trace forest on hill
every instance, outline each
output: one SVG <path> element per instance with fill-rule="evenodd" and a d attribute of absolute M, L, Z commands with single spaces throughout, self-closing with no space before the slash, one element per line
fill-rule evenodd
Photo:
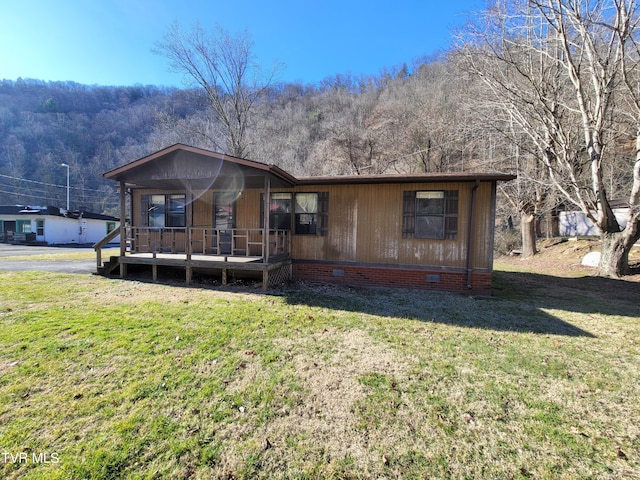
<path fill-rule="evenodd" d="M 517 180 L 499 185 L 497 213 L 504 225 L 520 227 L 523 255 L 536 254 L 535 238 L 545 217 L 561 208 L 580 211 L 594 223 L 603 241 L 603 273 L 615 277 L 628 269 L 628 252 L 640 236 L 640 72 L 639 11 L 635 0 L 613 3 L 528 0 L 499 0 L 468 24 L 449 53 L 386 69 L 370 77 L 336 74 L 317 84 L 278 83 L 276 77 L 261 85 L 248 83 L 244 76 L 251 65 L 250 42 L 218 30 L 219 37 L 174 29 L 159 46 L 171 65 L 194 79 L 194 88 L 175 89 L 150 86 L 106 87 L 24 79 L 0 81 L 0 204 L 64 205 L 67 172 L 62 163 L 70 166 L 71 208 L 117 214 L 116 188 L 102 179 L 101 173 L 178 142 L 276 165 L 297 176 L 437 172 L 516 173 Z M 625 228 L 613 214 L 612 204 L 630 206 Z M 197 57 L 203 51 L 214 58 Z M 196 44 L 204 38 L 210 45 Z"/>
<path fill-rule="evenodd" d="M 489 152 L 498 136 L 479 120 L 473 120 L 473 111 L 464 104 L 470 81 L 457 74 L 446 60 L 426 60 L 411 67 L 403 66 L 363 78 L 341 75 L 326 79 L 319 85 L 273 84 L 262 98 L 250 123 L 247 158 L 279 166 L 298 176 L 496 170 Z M 113 183 L 102 180 L 101 173 L 177 142 L 215 150 L 214 136 L 221 135 L 203 92 L 198 89 L 161 88 L 153 86 L 108 87 L 79 85 L 75 83 L 20 79 L 0 81 L 0 204 L 65 205 L 66 171 L 60 164 L 70 164 L 71 208 L 107 213 L 117 212 L 117 198 Z"/>

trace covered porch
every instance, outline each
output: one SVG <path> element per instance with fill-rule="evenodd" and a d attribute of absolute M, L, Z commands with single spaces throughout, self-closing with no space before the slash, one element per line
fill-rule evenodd
<path fill-rule="evenodd" d="M 106 173 L 105 177 L 119 182 L 121 219 L 130 218 L 129 222 L 120 222 L 120 253 L 103 263 L 101 249 L 111 240 L 107 237 L 95 245 L 98 271 L 104 275 L 118 274 L 123 278 L 127 276 L 127 266 L 144 265 L 151 267 L 154 282 L 158 280 L 158 267 L 184 268 L 186 284 L 192 283 L 194 270 L 220 276 L 223 284 L 227 283 L 228 276 L 235 273 L 261 275 L 264 289 L 291 277 L 291 232 L 270 225 L 270 194 L 272 187 L 291 188 L 296 180 L 278 167 L 236 158 L 182 145 L 175 145 L 166 149 Z"/>

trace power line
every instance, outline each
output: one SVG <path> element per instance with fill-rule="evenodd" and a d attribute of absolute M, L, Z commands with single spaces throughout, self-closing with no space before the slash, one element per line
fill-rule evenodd
<path fill-rule="evenodd" d="M 9 179 L 14 180 L 18 180 L 24 182 L 59 188 L 67 188 L 67 184 L 61 185 L 55 184 L 38 181 L 30 180 L 18 177 L 11 176 L 2 174 L 0 174 L 0 177 Z M 84 190 L 86 187 L 82 187 L 68 186 L 72 190 Z"/>
<path fill-rule="evenodd" d="M 0 174 L 0 177 L 6 178 L 14 180 L 19 180 L 23 182 L 25 182 L 49 186 L 57 187 L 66 188 L 66 185 L 59 185 L 43 182 L 25 179 L 23 178 Z"/>
<path fill-rule="evenodd" d="M 0 193 L 18 197 L 24 197 L 38 199 L 42 199 L 48 202 L 61 200 L 60 198 L 51 192 L 47 191 L 48 190 L 33 188 L 27 189 L 17 186 L 0 184 Z M 88 201 L 116 205 L 120 202 L 116 200 L 105 200 L 112 194 L 105 194 L 105 196 L 101 196 L 95 195 L 94 191 L 91 191 L 92 194 L 87 195 L 87 194 L 80 195 L 82 201 Z M 5 190 L 1 188 L 7 188 L 12 190 Z"/>

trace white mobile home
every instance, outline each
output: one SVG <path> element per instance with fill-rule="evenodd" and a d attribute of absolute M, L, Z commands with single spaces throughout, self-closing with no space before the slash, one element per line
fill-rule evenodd
<path fill-rule="evenodd" d="M 572 236 L 599 236 L 598 230 L 591 220 L 581 211 L 560 211 L 558 215 L 559 229 L 559 235 L 567 237 Z M 622 231 L 626 227 L 629 205 L 621 202 L 611 202 L 613 212 Z"/>

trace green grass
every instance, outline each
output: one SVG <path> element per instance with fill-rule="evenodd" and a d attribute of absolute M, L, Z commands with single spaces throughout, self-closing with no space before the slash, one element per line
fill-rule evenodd
<path fill-rule="evenodd" d="M 37 272 L 0 273 L 0 460 L 0 477 L 8 479 L 303 478 L 640 478 L 640 312 L 636 284 L 588 278 L 558 279 L 522 272 L 496 272 L 496 296 L 486 299 L 434 293 L 337 288 L 287 289 L 266 295 Z M 13 462 L 17 458 L 24 452 L 28 460 Z"/>

